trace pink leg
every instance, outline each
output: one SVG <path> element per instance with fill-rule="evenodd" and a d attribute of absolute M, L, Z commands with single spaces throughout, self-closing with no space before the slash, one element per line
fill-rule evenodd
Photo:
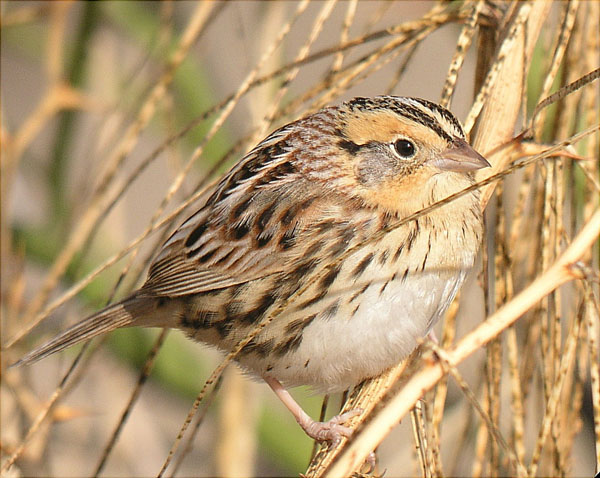
<path fill-rule="evenodd" d="M 433 329 L 431 329 L 427 335 L 430 340 L 436 345 L 439 345 L 439 341 Z"/>
<path fill-rule="evenodd" d="M 294 416 L 296 420 L 308 436 L 318 441 L 328 441 L 334 446 L 340 442 L 342 436 L 349 437 L 354 433 L 352 429 L 341 424 L 354 417 L 361 414 L 362 410 L 356 409 L 334 417 L 326 422 L 318 422 L 312 419 L 301 407 L 294 399 L 288 391 L 283 387 L 279 381 L 271 377 L 263 377 L 265 381 L 272 389 L 279 398 L 291 412 Z"/>

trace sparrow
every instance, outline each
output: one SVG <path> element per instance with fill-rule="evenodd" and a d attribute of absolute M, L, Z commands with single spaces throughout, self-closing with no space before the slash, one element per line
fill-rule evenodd
<path fill-rule="evenodd" d="M 468 144 L 459 121 L 444 107 L 423 99 L 380 95 L 372 98 L 358 97 L 340 105 L 327 107 L 277 129 L 235 164 L 225 176 L 205 194 L 196 212 L 178 227 L 157 252 L 145 283 L 128 297 L 93 314 L 23 357 L 17 365 L 29 364 L 75 344 L 124 326 L 165 327 L 183 330 L 190 338 L 230 352 L 262 323 L 271 319 L 234 357 L 241 367 L 253 376 L 263 379 L 282 400 L 308 435 L 317 440 L 335 442 L 353 432 L 345 423 L 358 412 L 351 411 L 324 422 L 314 421 L 294 400 L 287 389 L 304 384 L 324 393 L 345 390 L 382 372 L 404 359 L 446 311 L 474 263 L 482 237 L 484 223 L 476 188 L 419 215 L 420 211 L 474 185 L 474 171 L 491 165 Z M 271 317 L 278 304 L 286 304 L 283 310 Z"/>

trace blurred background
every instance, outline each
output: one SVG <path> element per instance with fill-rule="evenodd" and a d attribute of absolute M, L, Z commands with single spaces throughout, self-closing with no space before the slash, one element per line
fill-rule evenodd
<path fill-rule="evenodd" d="M 2 354 L 1 417 L 2 462 L 15 452 L 37 416 L 48 411 L 6 476 L 154 476 L 159 472 L 197 394 L 223 356 L 216 351 L 188 340 L 179 332 L 169 331 L 142 388 L 136 388 L 149 353 L 159 337 L 159 330 L 122 330 L 94 343 L 50 410 L 46 408 L 80 348 L 72 349 L 25 368 L 5 370 L 6 365 L 60 330 L 142 284 L 151 255 L 174 227 L 194 210 L 194 195 L 226 170 L 273 129 L 308 112 L 358 96 L 390 94 L 439 100 L 468 8 L 478 2 L 375 1 L 301 2 L 232 1 L 224 2 L 28 2 L 1 2 L 2 237 L 2 345 L 21 339 Z M 217 392 L 201 403 L 208 410 L 189 449 L 183 443 L 168 473 L 176 467 L 176 476 L 296 476 L 306 470 L 313 445 L 266 385 L 241 376 L 235 367 L 229 367 Z M 574 402 L 563 418 L 572 425 L 564 444 L 557 438 L 545 450 L 540 473 L 591 477 L 595 461 L 590 365 L 586 347 L 578 356 L 565 398 Z M 450 382 L 440 441 L 441 461 L 448 476 L 501 475 L 506 463 L 494 467 L 492 439 L 482 441 L 481 422 L 457 386 Z M 422 474 L 408 417 L 383 442 L 377 455 L 387 476 L 416 476 Z M 526 103 L 530 109 L 536 104 L 568 2 L 555 2 L 530 63 Z M 530 459 L 544 411 L 538 348 L 521 363 L 523 383 L 532 388 L 524 399 L 526 456 Z M 482 280 L 476 269 L 462 294 L 456 334 L 460 338 L 485 318 Z M 463 121 L 473 103 L 478 52 L 476 40 L 465 55 L 452 102 L 452 111 Z M 514 428 L 510 400 L 511 387 L 505 357 L 500 359 L 496 402 L 503 412 L 494 418 L 511 443 Z M 489 353 L 482 349 L 459 368 L 482 401 L 490 378 L 483 373 Z M 575 199 L 568 215 L 574 227 L 588 204 L 597 204 L 582 173 L 574 173 L 569 188 Z M 575 15 L 580 35 L 599 39 L 593 23 L 596 7 L 583 4 Z M 322 398 L 300 388 L 293 392 L 313 418 L 319 416 Z M 580 302 L 567 290 L 560 314 L 566 324 L 579 313 Z M 506 183 L 507 204 L 516 204 L 523 175 L 521 170 Z M 526 245 L 529 257 L 522 285 L 535 276 L 535 244 Z M 519 338 L 519 347 L 530 347 L 531 329 L 526 326 Z M 189 201 L 189 205 L 148 234 L 147 230 Z M 492 23 L 508 6 L 484 10 Z M 522 234 L 539 235 L 539 220 Z M 597 179 L 597 132 L 595 159 L 588 168 Z M 90 281 L 81 282 L 110 260 L 108 265 Z M 537 212 L 533 198 L 523 214 Z M 121 431 L 117 428 L 124 410 L 129 412 Z M 400 42 L 402 27 L 414 33 Z M 341 398 L 331 397 L 329 416 Z M 431 12 L 446 16 L 436 22 Z"/>

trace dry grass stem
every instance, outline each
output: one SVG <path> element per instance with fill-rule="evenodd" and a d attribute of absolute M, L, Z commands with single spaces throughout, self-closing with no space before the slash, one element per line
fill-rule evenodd
<path fill-rule="evenodd" d="M 452 98 L 456 84 L 459 72 L 462 66 L 476 30 L 476 26 L 481 12 L 484 7 L 484 1 L 480 0 L 466 2 L 465 9 L 471 6 L 470 13 L 466 23 L 463 28 L 457 41 L 456 51 L 449 67 L 444 86 L 441 93 L 440 104 L 447 108 L 451 107 Z"/>
<path fill-rule="evenodd" d="M 147 380 L 153 367 L 161 347 L 168 333 L 168 329 L 163 329 L 152 348 L 140 374 L 136 385 L 131 394 L 128 402 L 123 410 L 122 415 L 104 449 L 94 472 L 93 476 L 97 476 L 101 473 L 112 450 L 136 402 L 139 397 L 143 387 Z"/>
<path fill-rule="evenodd" d="M 7 343 L 6 348 L 10 346 L 20 339 L 37 325 L 41 319 L 32 320 L 39 312 L 47 300 L 50 293 L 56 286 L 57 282 L 64 273 L 74 255 L 86 241 L 97 220 L 107 204 L 107 187 L 118 170 L 123 160 L 133 148 L 141 131 L 149 122 L 153 116 L 158 102 L 164 96 L 167 84 L 172 80 L 175 71 L 185 57 L 196 37 L 200 32 L 210 10 L 210 3 L 202 3 L 198 7 L 182 37 L 179 49 L 174 54 L 168 69 L 160 81 L 153 89 L 146 103 L 142 106 L 137 119 L 129 128 L 121 141 L 112 152 L 106 164 L 106 172 L 96 191 L 93 201 L 88 208 L 84 216 L 79 219 L 64 247 L 47 275 L 44 284 L 40 289 L 35 298 L 31 300 L 22 320 L 28 325 L 20 330 L 18 334 Z"/>

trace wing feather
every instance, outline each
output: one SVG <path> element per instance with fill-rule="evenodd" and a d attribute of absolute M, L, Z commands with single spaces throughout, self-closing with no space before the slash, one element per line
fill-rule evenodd
<path fill-rule="evenodd" d="M 331 210 L 332 193 L 305 178 L 294 166 L 289 156 L 292 147 L 286 142 L 293 133 L 290 125 L 274 133 L 253 150 L 218 183 L 201 208 L 178 228 L 166 242 L 151 266 L 144 289 L 159 296 L 178 296 L 210 292 L 285 272 L 314 241 L 307 225 L 313 223 L 315 218 Z"/>

